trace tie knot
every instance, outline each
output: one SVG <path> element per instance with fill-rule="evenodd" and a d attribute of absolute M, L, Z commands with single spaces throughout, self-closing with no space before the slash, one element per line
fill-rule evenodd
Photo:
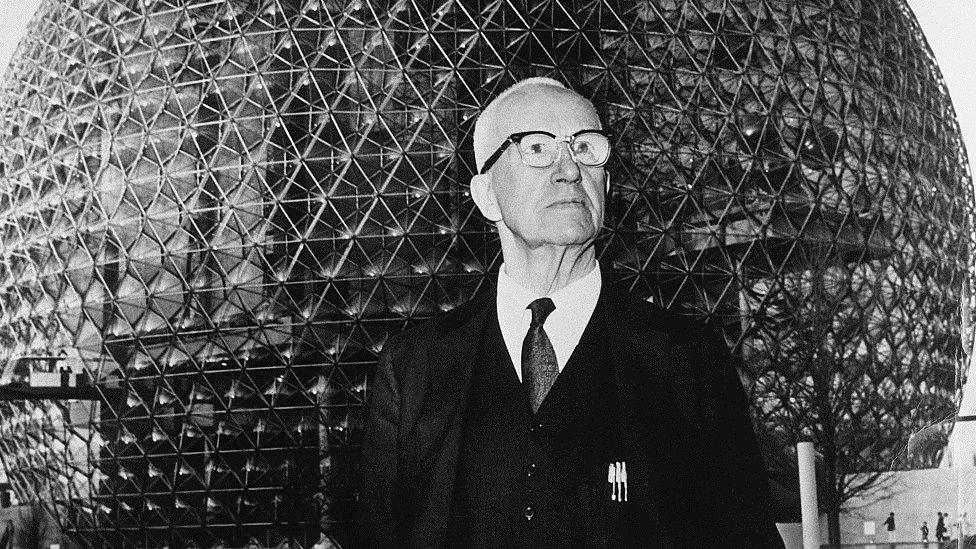
<path fill-rule="evenodd" d="M 526 307 L 531 310 L 532 314 L 531 325 L 534 326 L 542 325 L 551 312 L 556 308 L 552 300 L 546 296 L 535 300 Z"/>

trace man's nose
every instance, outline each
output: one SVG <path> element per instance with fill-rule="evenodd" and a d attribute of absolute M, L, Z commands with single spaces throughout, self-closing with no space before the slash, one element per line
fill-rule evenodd
<path fill-rule="evenodd" d="M 581 171 L 579 166 L 571 154 L 568 143 L 560 143 L 560 153 L 557 159 L 556 163 L 555 182 L 562 182 L 571 183 L 581 180 Z"/>

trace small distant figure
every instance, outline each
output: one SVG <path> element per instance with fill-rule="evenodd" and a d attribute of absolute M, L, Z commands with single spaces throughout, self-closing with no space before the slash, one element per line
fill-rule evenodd
<path fill-rule="evenodd" d="M 944 537 L 945 541 L 951 541 L 955 536 L 956 539 L 961 541 L 966 539 L 966 534 L 968 527 L 967 513 L 963 512 L 956 521 L 949 523 L 946 527 L 946 533 Z M 944 514 L 947 521 L 949 519 L 948 514 Z"/>
<path fill-rule="evenodd" d="M 921 541 L 928 544 L 929 529 L 926 522 L 924 520 L 920 528 L 921 536 Z"/>
<path fill-rule="evenodd" d="M 888 541 L 895 541 L 895 535 L 896 530 L 895 517 L 892 511 L 884 522 L 888 533 Z"/>
<path fill-rule="evenodd" d="M 945 540 L 945 535 L 947 530 L 945 524 L 946 513 L 938 512 L 938 518 L 935 532 L 936 536 L 936 540 L 940 542 Z"/>

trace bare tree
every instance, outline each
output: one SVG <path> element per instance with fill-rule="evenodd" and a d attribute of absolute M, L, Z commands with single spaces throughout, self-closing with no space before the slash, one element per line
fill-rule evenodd
<path fill-rule="evenodd" d="M 913 319 L 913 307 L 929 288 L 910 288 L 898 280 L 897 271 L 885 262 L 847 261 L 833 248 L 825 250 L 806 249 L 801 268 L 749 291 L 770 333 L 754 341 L 746 363 L 748 371 L 758 372 L 753 388 L 758 404 L 761 442 L 774 468 L 790 463 L 787 469 L 795 472 L 794 444 L 801 439 L 813 440 L 820 456 L 824 481 L 820 498 L 821 510 L 828 514 L 829 543 L 836 546 L 840 541 L 839 516 L 844 503 L 857 495 L 883 491 L 889 470 L 937 466 L 945 446 L 946 427 L 930 425 L 928 418 L 953 416 L 955 397 L 941 378 L 954 375 L 957 357 L 943 349 L 955 349 L 930 319 Z M 912 453 L 907 451 L 912 435 L 926 429 L 923 444 L 916 438 Z M 903 292 L 899 299 L 891 299 L 891 291 Z"/>

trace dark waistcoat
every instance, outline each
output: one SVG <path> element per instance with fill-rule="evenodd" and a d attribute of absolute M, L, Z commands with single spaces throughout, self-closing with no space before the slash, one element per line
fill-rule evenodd
<path fill-rule="evenodd" d="M 608 547 L 637 546 L 639 523 L 633 515 L 633 502 L 611 502 L 611 485 L 608 481 L 608 466 L 616 461 L 625 461 L 621 448 L 616 398 L 613 389 L 605 332 L 600 322 L 591 322 L 537 413 L 533 414 L 504 343 L 497 321 L 492 319 L 481 343 L 480 359 L 475 364 L 458 466 L 458 475 L 449 536 L 451 547 Z"/>

